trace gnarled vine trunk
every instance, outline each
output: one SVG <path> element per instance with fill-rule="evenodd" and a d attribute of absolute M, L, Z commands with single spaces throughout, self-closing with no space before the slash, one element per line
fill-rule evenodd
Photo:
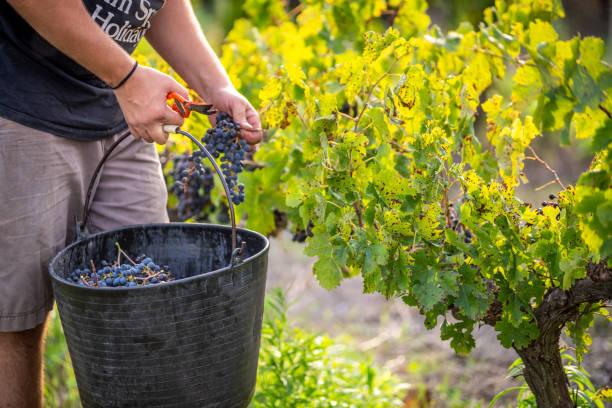
<path fill-rule="evenodd" d="M 570 397 L 569 382 L 565 373 L 559 349 L 559 341 L 563 328 L 568 321 L 574 320 L 579 316 L 581 304 L 593 304 L 612 299 L 612 270 L 606 266 L 608 261 L 604 260 L 597 264 L 590 263 L 587 268 L 587 277 L 579 280 L 567 291 L 557 287 L 549 290 L 542 303 L 533 311 L 540 331 L 539 337 L 522 349 L 514 348 L 525 364 L 523 375 L 536 399 L 538 408 L 571 408 L 575 406 Z M 494 309 L 498 312 L 502 309 L 498 304 Z M 493 320 L 484 321 L 489 324 L 494 324 Z"/>
<path fill-rule="evenodd" d="M 528 385 L 536 398 L 538 407 L 557 408 L 571 408 L 574 406 L 569 393 L 567 377 L 564 372 L 562 360 L 560 354 L 558 343 L 561 329 L 556 337 L 552 332 L 548 335 L 539 337 L 536 341 L 532 342 L 529 346 L 522 349 L 515 349 L 521 358 L 525 366 L 523 374 Z"/>

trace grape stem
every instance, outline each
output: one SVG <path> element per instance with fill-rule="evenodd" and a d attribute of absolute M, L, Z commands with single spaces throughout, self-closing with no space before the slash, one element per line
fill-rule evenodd
<path fill-rule="evenodd" d="M 334 206 L 339 209 L 342 209 L 342 207 L 335 203 L 331 201 L 327 200 L 326 201 L 327 203 Z"/>
<path fill-rule="evenodd" d="M 117 265 L 118 267 L 121 263 L 120 262 L 120 258 L 122 254 L 123 254 L 132 265 L 136 265 L 136 261 L 135 263 L 121 248 L 118 242 L 116 242 L 115 245 L 116 245 L 118 249 L 117 261 Z"/>
<path fill-rule="evenodd" d="M 94 286 L 99 286 L 97 274 L 97 269 L 96 271 L 95 265 L 93 261 L 94 260 L 90 260 L 91 268 L 92 266 L 92 271 L 94 275 Z"/>
<path fill-rule="evenodd" d="M 353 203 L 353 204 L 356 214 L 358 218 L 359 226 L 361 228 L 363 228 L 364 225 L 363 224 L 361 208 L 359 200 L 358 200 Z"/>
<path fill-rule="evenodd" d="M 309 128 L 306 122 L 295 103 L 292 103 L 292 105 L 295 109 L 297 115 L 305 129 L 309 129 Z"/>
<path fill-rule="evenodd" d="M 335 113 L 339 115 L 337 116 L 343 117 L 352 121 L 354 121 L 357 119 L 349 115 L 342 112 L 337 112 Z"/>
<path fill-rule="evenodd" d="M 531 146 L 527 146 L 527 147 L 531 152 L 534 156 L 525 156 L 525 159 L 533 160 L 537 161 L 543 165 L 552 173 L 555 178 L 555 180 L 564 191 L 565 187 L 561 181 L 556 171 L 549 166 L 548 163 L 543 160 L 537 155 L 535 151 Z M 549 184 L 539 187 L 542 188 L 552 183 L 547 183 Z"/>
<path fill-rule="evenodd" d="M 244 165 L 257 167 L 258 168 L 265 168 L 270 166 L 268 164 L 255 161 L 251 160 L 243 160 L 242 162 Z"/>
<path fill-rule="evenodd" d="M 84 284 L 85 285 L 89 287 L 93 285 L 91 285 L 89 284 L 82 275 L 79 275 L 79 276 L 81 280 Z"/>
<path fill-rule="evenodd" d="M 542 185 L 534 189 L 536 190 L 533 191 L 539 191 L 547 187 L 552 184 L 557 183 L 557 182 L 558 181 L 554 180 L 549 181 L 549 182 Z"/>
<path fill-rule="evenodd" d="M 355 124 L 353 132 L 357 132 L 358 125 L 365 110 L 369 103 L 373 93 L 376 87 L 391 71 L 394 67 L 397 62 L 398 62 L 399 58 L 394 60 L 387 70 L 381 76 L 369 89 L 368 94 L 361 110 L 358 116 L 355 120 Z"/>
<path fill-rule="evenodd" d="M 599 104 L 598 107 L 601 110 L 608 116 L 608 118 L 612 119 L 612 115 L 609 110 L 608 110 L 601 104 Z"/>
<path fill-rule="evenodd" d="M 443 188 L 443 203 L 444 213 L 446 224 L 447 225 L 452 225 L 450 218 L 450 213 L 448 197 L 448 192 L 447 188 Z M 447 175 L 447 183 L 448 181 L 448 173 Z"/>
<path fill-rule="evenodd" d="M 495 53 L 489 50 L 481 48 L 477 46 L 473 46 L 473 51 L 477 52 L 493 57 L 499 58 L 505 61 L 516 64 L 522 67 L 526 65 L 536 67 L 536 64 L 529 61 L 525 61 L 518 57 L 510 58 L 504 55 L 495 54 Z"/>
<path fill-rule="evenodd" d="M 376 156 L 373 156 L 369 158 L 358 164 L 353 170 L 355 170 L 359 168 L 361 166 L 367 163 L 372 160 L 375 160 L 376 158 Z"/>
<path fill-rule="evenodd" d="M 394 140 L 390 140 L 389 143 L 393 146 L 397 148 L 400 153 L 408 153 L 410 152 L 403 147 L 396 141 Z"/>
<path fill-rule="evenodd" d="M 292 18 L 298 15 L 303 9 L 303 4 L 299 4 L 299 5 L 290 10 L 287 15 L 288 18 Z"/>
<path fill-rule="evenodd" d="M 152 275 L 150 275 L 146 277 L 134 277 L 134 279 L 144 280 L 142 281 L 145 282 L 152 278 L 160 276 L 161 274 L 165 272 L 164 270 L 160 270 L 160 271 Z"/>

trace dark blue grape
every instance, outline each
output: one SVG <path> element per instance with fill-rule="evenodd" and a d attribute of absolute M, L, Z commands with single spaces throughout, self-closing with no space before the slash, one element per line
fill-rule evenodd
<path fill-rule="evenodd" d="M 207 130 L 205 136 L 201 139 L 206 145 L 213 157 L 220 159 L 222 172 L 230 190 L 230 197 L 228 197 L 235 205 L 244 202 L 244 194 L 240 194 L 240 188 L 237 188 L 237 175 L 243 171 L 243 161 L 246 157 L 245 153 L 251 150 L 245 140 L 238 139 L 240 127 L 226 112 L 221 112 L 216 117 L 216 122 L 215 127 Z M 201 161 L 195 159 L 196 163 Z"/>

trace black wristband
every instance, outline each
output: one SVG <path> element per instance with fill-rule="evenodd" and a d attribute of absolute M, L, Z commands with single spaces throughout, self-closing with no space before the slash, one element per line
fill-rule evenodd
<path fill-rule="evenodd" d="M 122 86 L 132 75 L 135 71 L 138 65 L 138 61 L 135 61 L 135 63 L 132 69 L 131 70 L 124 79 L 120 81 L 115 87 L 111 87 L 112 90 L 115 90 Z"/>

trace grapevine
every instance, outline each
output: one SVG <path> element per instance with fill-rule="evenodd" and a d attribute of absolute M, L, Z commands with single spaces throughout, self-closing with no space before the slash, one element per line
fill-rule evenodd
<path fill-rule="evenodd" d="M 476 346 L 471 331 L 483 322 L 496 328 L 501 345 L 514 348 L 528 362 L 527 369 L 545 366 L 538 373 L 525 372 L 540 406 L 561 406 L 571 400 L 567 389 L 548 386 L 566 383 L 558 354 L 559 328 L 566 327 L 581 356 L 589 342 L 587 331 L 594 312 L 607 314 L 603 301 L 612 297 L 612 188 L 612 116 L 612 69 L 601 60 L 605 53 L 603 40 L 591 37 L 561 40 L 551 22 L 565 16 L 560 0 L 495 1 L 495 7 L 486 10 L 478 29 L 465 23 L 446 33 L 430 23 L 426 1 L 310 1 L 305 3 L 297 15 L 278 15 L 279 2 L 255 2 L 246 11 L 252 18 L 237 21 L 223 50 L 223 61 L 232 79 L 249 100 L 258 100 L 263 121 L 271 136 L 255 155 L 255 160 L 270 164 L 243 177 L 250 200 L 240 209 L 248 227 L 267 234 L 274 230 L 273 209 L 286 212 L 298 240 L 306 239 L 305 254 L 317 258 L 313 271 L 322 286 L 331 290 L 345 278 L 361 274 L 365 291 L 398 298 L 422 311 L 428 329 L 440 324 L 440 334 L 457 352 L 468 353 Z M 544 134 L 566 145 L 578 139 L 589 140 L 594 162 L 575 184 L 565 182 L 536 152 L 531 143 Z M 518 187 L 529 182 L 523 170 L 526 159 L 543 164 L 555 177 L 544 188 L 556 197 L 534 209 L 517 194 Z M 539 360 L 529 353 L 534 349 L 553 351 Z M 478 119 L 486 122 L 484 132 L 476 131 Z M 274 12 L 274 21 L 258 18 Z M 557 303 L 563 312 L 551 313 Z M 583 313 L 584 301 L 593 306 Z M 538 376 L 550 382 L 544 388 Z"/>

